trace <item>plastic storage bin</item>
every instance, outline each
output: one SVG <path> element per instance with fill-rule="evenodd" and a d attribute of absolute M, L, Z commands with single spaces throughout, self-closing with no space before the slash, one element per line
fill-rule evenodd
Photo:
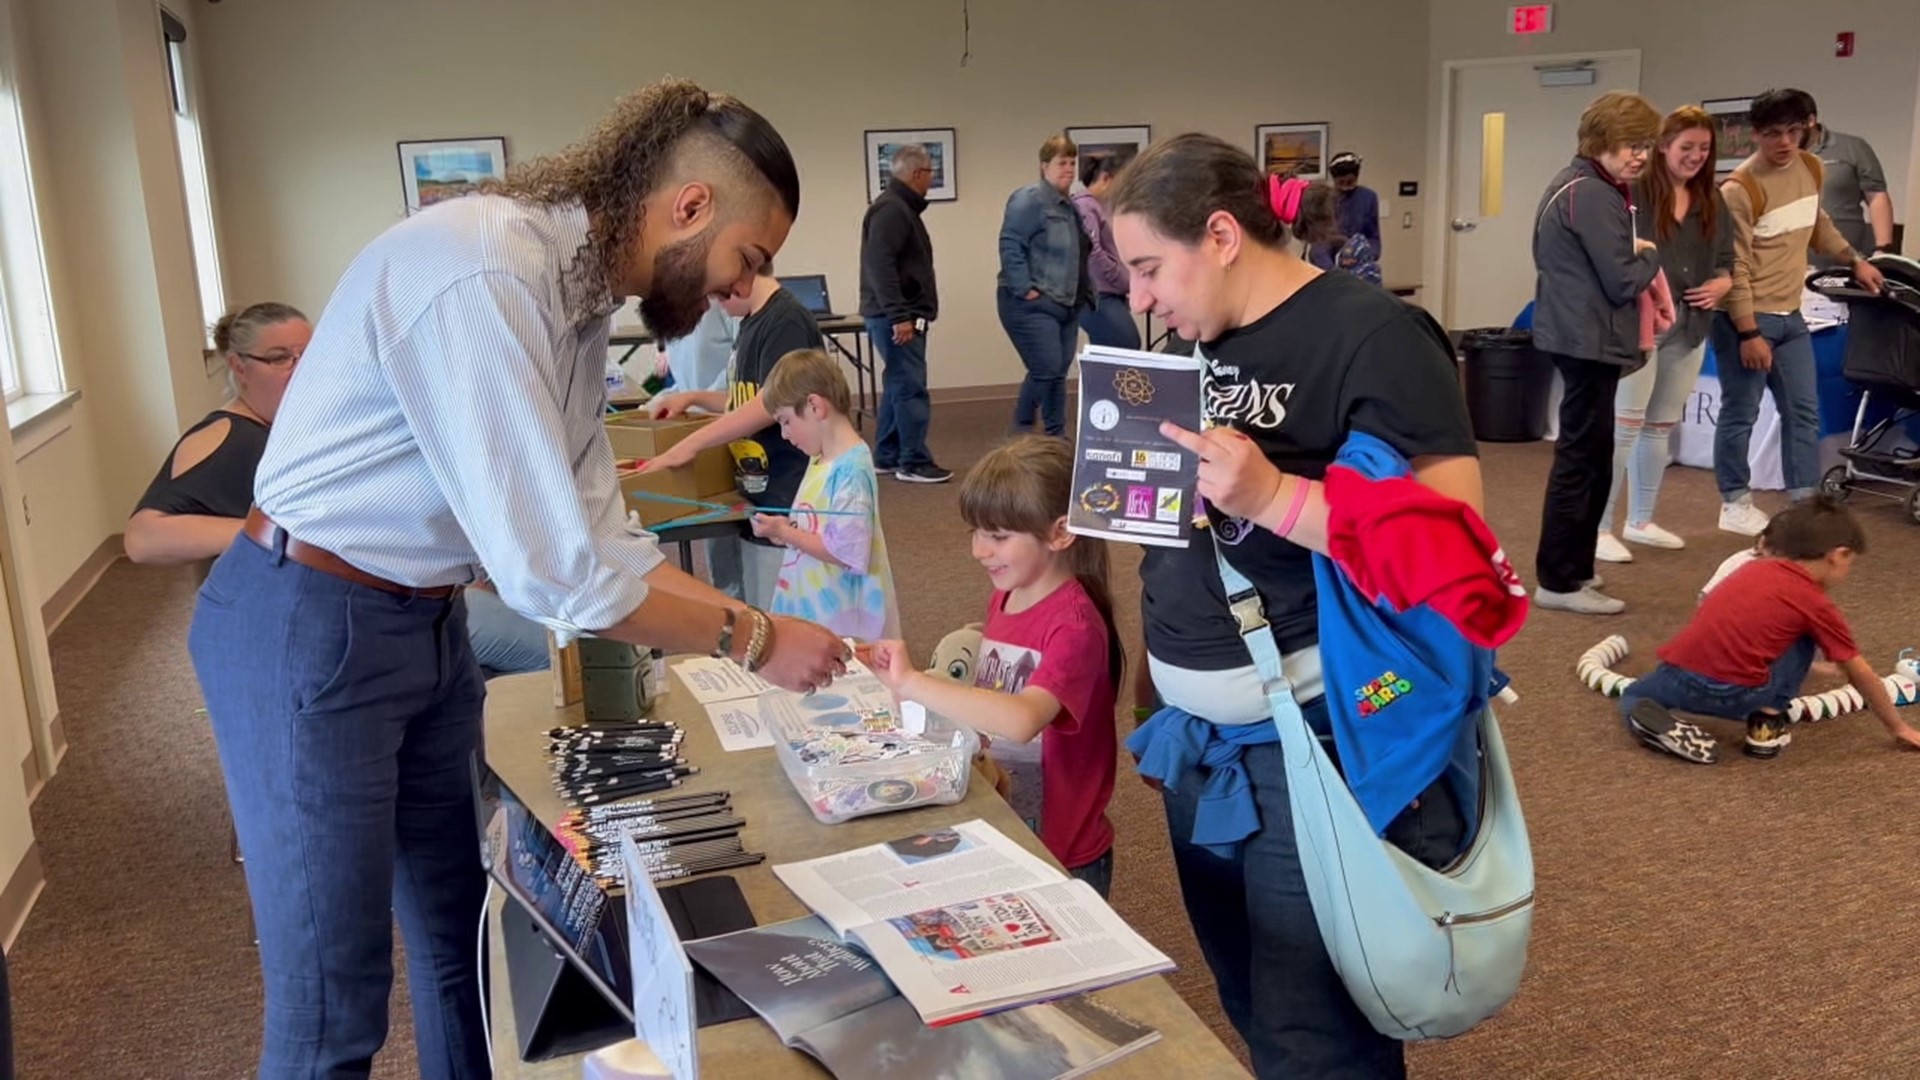
<path fill-rule="evenodd" d="M 807 697 L 779 690 L 762 694 L 758 703 L 762 719 L 773 738 L 776 755 L 793 785 L 819 821 L 828 824 L 920 806 L 955 804 L 965 799 L 973 760 L 980 748 L 978 735 L 929 712 L 923 734 L 907 735 L 899 703 L 876 677 L 862 675 L 840 680 L 827 690 Z"/>

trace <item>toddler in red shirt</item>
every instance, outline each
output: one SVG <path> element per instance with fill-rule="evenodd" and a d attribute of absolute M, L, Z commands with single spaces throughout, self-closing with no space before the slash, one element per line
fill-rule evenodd
<path fill-rule="evenodd" d="M 1038 784 L 1021 784 L 1021 754 L 1012 755 L 1016 806 L 1036 829 L 1045 845 L 1069 872 L 1107 897 L 1111 887 L 1113 828 L 1105 813 L 1115 784 L 1117 739 L 1114 711 L 1125 656 L 1114 625 L 1108 582 L 1108 553 L 1103 542 L 1069 533 L 1064 513 L 1072 498 L 1072 447 L 1061 439 L 1025 436 L 991 452 L 970 470 L 959 490 L 962 517 L 972 529 L 972 551 L 994 586 L 972 687 L 918 671 L 901 642 L 881 642 L 873 647 L 873 669 L 896 695 L 998 739 L 1024 746 L 1039 737 Z"/>
<path fill-rule="evenodd" d="M 1840 504 L 1818 497 L 1799 503 L 1771 519 L 1763 552 L 1708 590 L 1689 625 L 1658 651 L 1660 667 L 1625 690 L 1620 706 L 1629 728 L 1645 745 L 1704 765 L 1717 761 L 1716 740 L 1697 725 L 1673 717 L 1671 710 L 1747 722 L 1745 753 L 1771 759 L 1790 741 L 1786 709 L 1806 678 L 1817 648 L 1841 668 L 1894 739 L 1920 747 L 1920 734 L 1899 718 L 1881 680 L 1860 653 L 1845 619 L 1827 592 L 1845 578 L 1867 543 L 1858 522 Z"/>

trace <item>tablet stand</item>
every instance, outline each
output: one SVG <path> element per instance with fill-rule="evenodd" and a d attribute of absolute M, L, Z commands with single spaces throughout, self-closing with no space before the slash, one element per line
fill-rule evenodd
<path fill-rule="evenodd" d="M 634 1028 L 565 957 L 549 944 L 530 916 L 509 903 L 501 921 L 511 999 L 522 1061 L 535 1061 L 597 1049 L 634 1036 Z"/>

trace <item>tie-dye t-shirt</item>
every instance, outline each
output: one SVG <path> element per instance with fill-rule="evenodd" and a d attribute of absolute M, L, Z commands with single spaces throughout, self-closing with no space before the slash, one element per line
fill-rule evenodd
<path fill-rule="evenodd" d="M 789 547 L 782 565 L 772 607 L 773 613 L 801 618 L 827 626 L 843 636 L 868 641 L 900 637 L 900 623 L 884 536 L 879 520 L 875 472 L 869 447 L 859 444 L 831 460 L 811 460 L 794 501 L 793 525 L 823 535 L 826 549 L 844 565 L 834 565 Z"/>

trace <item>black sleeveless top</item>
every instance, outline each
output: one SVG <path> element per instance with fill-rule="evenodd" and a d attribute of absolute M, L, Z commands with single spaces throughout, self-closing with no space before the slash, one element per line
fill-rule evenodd
<path fill-rule="evenodd" d="M 181 436 L 137 505 L 137 510 L 154 510 L 167 514 L 244 518 L 253 502 L 254 477 L 267 445 L 269 428 L 252 418 L 217 409 Z M 231 422 L 227 436 L 209 456 L 177 477 L 173 476 L 173 459 L 183 441 L 221 419 Z"/>

